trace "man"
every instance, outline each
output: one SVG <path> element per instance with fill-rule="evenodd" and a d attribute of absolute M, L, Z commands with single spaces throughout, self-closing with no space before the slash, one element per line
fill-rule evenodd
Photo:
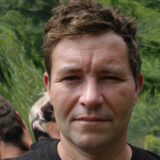
<path fill-rule="evenodd" d="M 131 116 L 132 110 L 136 103 L 143 84 L 143 76 L 141 72 L 141 61 L 139 53 L 139 48 L 136 36 L 136 25 L 134 20 L 123 16 L 115 9 L 98 4 L 90 0 L 73 0 L 54 9 L 54 16 L 52 16 L 45 27 L 45 37 L 43 46 L 45 55 L 46 72 L 44 75 L 44 82 L 49 95 L 50 102 L 54 107 L 54 112 L 57 123 L 60 129 L 60 140 L 54 141 L 54 140 L 34 153 L 32 152 L 20 159 L 42 159 L 49 160 L 53 159 L 58 160 L 129 160 L 156 160 L 160 157 L 152 153 L 136 148 L 126 143 L 128 123 Z"/>
<path fill-rule="evenodd" d="M 30 147 L 32 143 L 32 140 L 26 127 L 19 115 L 12 104 L 1 96 L 0 97 L 0 158 L 4 160 L 8 160 L 22 155 L 28 151 L 29 151 Z"/>

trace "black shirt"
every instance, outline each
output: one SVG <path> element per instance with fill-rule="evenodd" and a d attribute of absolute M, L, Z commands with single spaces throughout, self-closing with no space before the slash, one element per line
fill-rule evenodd
<path fill-rule="evenodd" d="M 31 146 L 32 149 L 33 150 L 20 157 L 11 159 L 5 159 L 8 160 L 61 160 L 58 154 L 57 149 L 57 145 L 59 141 L 60 140 L 52 139 L 45 139 L 47 140 L 43 140 Z M 131 160 L 160 160 L 160 156 L 157 155 L 152 152 L 141 149 L 140 148 L 134 147 L 130 145 L 130 146 L 132 150 L 132 156 Z"/>

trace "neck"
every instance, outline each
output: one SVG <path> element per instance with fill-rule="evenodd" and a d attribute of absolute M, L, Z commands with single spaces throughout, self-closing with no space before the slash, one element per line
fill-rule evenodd
<path fill-rule="evenodd" d="M 130 160 L 131 158 L 132 153 L 131 149 L 126 143 L 126 141 L 122 142 L 122 141 L 113 145 L 109 145 L 108 147 L 106 146 L 102 148 L 104 149 L 92 149 L 92 151 L 88 151 L 85 149 L 79 148 L 67 140 L 62 138 L 58 145 L 58 152 L 62 160 L 97 160 Z"/>
<path fill-rule="evenodd" d="M 21 156 L 23 154 L 27 152 L 23 150 L 17 146 L 16 146 L 12 144 L 7 144 L 4 142 L 1 146 L 1 159 L 5 159 L 10 158 Z"/>

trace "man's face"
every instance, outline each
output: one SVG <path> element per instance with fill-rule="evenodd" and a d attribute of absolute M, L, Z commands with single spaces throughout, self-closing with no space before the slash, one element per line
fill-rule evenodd
<path fill-rule="evenodd" d="M 120 36 L 112 32 L 105 32 L 107 33 L 93 35 L 87 34 L 70 38 L 65 38 L 59 42 L 53 51 L 52 62 L 51 76 L 50 82 L 46 73 L 44 76 L 44 81 L 50 97 L 50 100 L 54 108 L 55 117 L 61 132 L 61 139 L 66 140 L 82 148 L 87 148 L 104 147 L 116 141 L 126 140 L 126 135 L 128 123 L 132 110 L 132 108 L 136 103 L 139 91 L 142 85 L 142 75 L 138 76 L 137 89 L 135 86 L 134 79 L 130 67 L 128 59 L 128 49 L 126 44 Z"/>

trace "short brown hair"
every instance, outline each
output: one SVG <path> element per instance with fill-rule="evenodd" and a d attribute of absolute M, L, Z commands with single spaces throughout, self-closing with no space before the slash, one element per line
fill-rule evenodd
<path fill-rule="evenodd" d="M 53 49 L 60 40 L 66 36 L 77 35 L 89 33 L 95 33 L 107 31 L 111 30 L 122 37 L 126 43 L 129 49 L 129 60 L 134 79 L 136 84 L 137 77 L 140 72 L 141 68 L 141 59 L 139 53 L 139 47 L 136 35 L 137 28 L 135 20 L 131 18 L 121 15 L 117 9 L 110 7 L 102 5 L 91 0 L 69 0 L 68 3 L 64 3 L 54 9 L 53 10 L 54 15 L 50 18 L 48 22 L 45 26 L 45 35 L 43 47 L 45 56 L 45 63 L 48 75 L 50 76 L 51 72 L 51 65 L 52 67 L 51 57 Z"/>

